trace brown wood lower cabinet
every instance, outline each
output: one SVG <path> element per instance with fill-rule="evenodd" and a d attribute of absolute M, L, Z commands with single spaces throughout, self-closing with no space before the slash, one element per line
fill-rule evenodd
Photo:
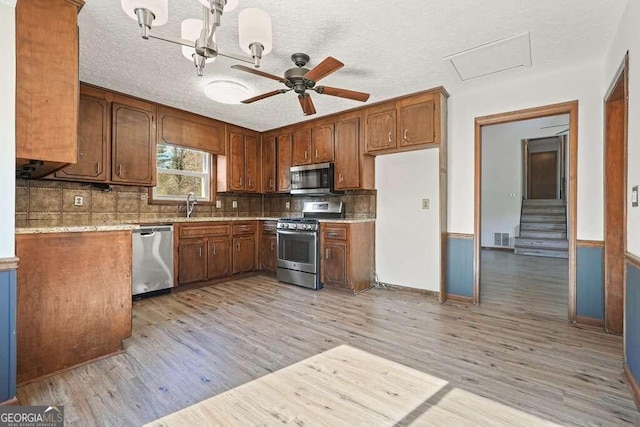
<path fill-rule="evenodd" d="M 208 240 L 207 248 L 207 279 L 214 279 L 226 277 L 230 275 L 230 257 L 231 253 L 230 248 L 230 241 L 228 237 L 221 237 L 219 238 L 213 238 Z"/>
<path fill-rule="evenodd" d="M 24 383 L 121 350 L 121 341 L 131 336 L 131 266 L 132 248 L 131 231 L 30 234 L 16 236 L 16 253 L 20 260 L 20 267 L 17 271 L 17 383 Z"/>
<path fill-rule="evenodd" d="M 275 272 L 277 268 L 277 236 L 276 238 L 277 225 L 277 221 L 264 221 L 262 223 L 260 237 L 260 269 L 266 271 Z"/>
<path fill-rule="evenodd" d="M 324 285 L 340 287 L 350 289 L 357 293 L 372 287 L 372 273 L 374 266 L 375 252 L 374 254 L 375 230 L 374 222 L 365 222 L 363 223 L 322 223 L 320 231 L 321 237 L 321 281 Z"/>
<path fill-rule="evenodd" d="M 178 255 L 179 269 L 178 278 L 179 284 L 186 284 L 205 280 L 207 276 L 206 271 L 207 264 L 206 259 L 206 242 L 202 239 L 191 239 L 180 241 L 178 247 Z"/>
<path fill-rule="evenodd" d="M 255 235 L 248 236 L 233 237 L 233 268 L 232 273 L 235 274 L 249 272 L 255 270 L 255 259 L 256 255 L 255 248 Z"/>

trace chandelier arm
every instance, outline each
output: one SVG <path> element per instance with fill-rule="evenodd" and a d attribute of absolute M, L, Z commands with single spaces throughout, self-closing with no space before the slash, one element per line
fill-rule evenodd
<path fill-rule="evenodd" d="M 248 63 L 253 65 L 255 63 L 254 62 L 253 58 L 243 56 L 229 53 L 224 53 L 219 51 L 218 54 L 220 56 L 226 57 L 230 59 L 232 59 L 243 62 Z"/>
<path fill-rule="evenodd" d="M 167 36 L 160 36 L 149 34 L 148 37 L 151 38 L 176 44 L 188 47 L 195 48 L 195 43 L 191 41 L 180 38 Z"/>

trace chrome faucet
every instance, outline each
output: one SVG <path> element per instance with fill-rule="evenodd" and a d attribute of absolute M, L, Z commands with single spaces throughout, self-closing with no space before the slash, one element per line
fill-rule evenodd
<path fill-rule="evenodd" d="M 198 203 L 197 199 L 194 193 L 190 192 L 187 196 L 186 201 L 186 218 L 190 218 Z"/>

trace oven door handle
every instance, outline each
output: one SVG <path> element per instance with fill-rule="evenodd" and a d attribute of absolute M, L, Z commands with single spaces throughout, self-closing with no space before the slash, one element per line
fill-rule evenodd
<path fill-rule="evenodd" d="M 278 230 L 277 232 L 278 234 L 289 235 L 296 235 L 313 236 L 311 237 L 316 236 L 317 232 L 303 231 L 290 231 Z"/>

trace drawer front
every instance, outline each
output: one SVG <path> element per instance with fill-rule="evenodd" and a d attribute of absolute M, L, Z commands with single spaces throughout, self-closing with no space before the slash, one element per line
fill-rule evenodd
<path fill-rule="evenodd" d="M 226 236 L 230 234 L 230 224 L 222 224 L 220 225 L 210 225 L 188 226 L 184 226 L 180 228 L 179 238 L 195 238 L 199 237 L 220 236 Z"/>
<path fill-rule="evenodd" d="M 256 225 L 254 224 L 234 224 L 233 227 L 233 235 L 250 234 L 255 234 L 256 230 Z"/>
<path fill-rule="evenodd" d="M 322 236 L 324 239 L 335 240 L 347 240 L 347 226 L 337 226 L 331 225 L 323 227 Z"/>
<path fill-rule="evenodd" d="M 275 236 L 277 229 L 277 224 L 274 220 L 273 222 L 269 221 L 270 222 L 263 222 L 262 225 L 262 234 L 274 234 Z"/>

